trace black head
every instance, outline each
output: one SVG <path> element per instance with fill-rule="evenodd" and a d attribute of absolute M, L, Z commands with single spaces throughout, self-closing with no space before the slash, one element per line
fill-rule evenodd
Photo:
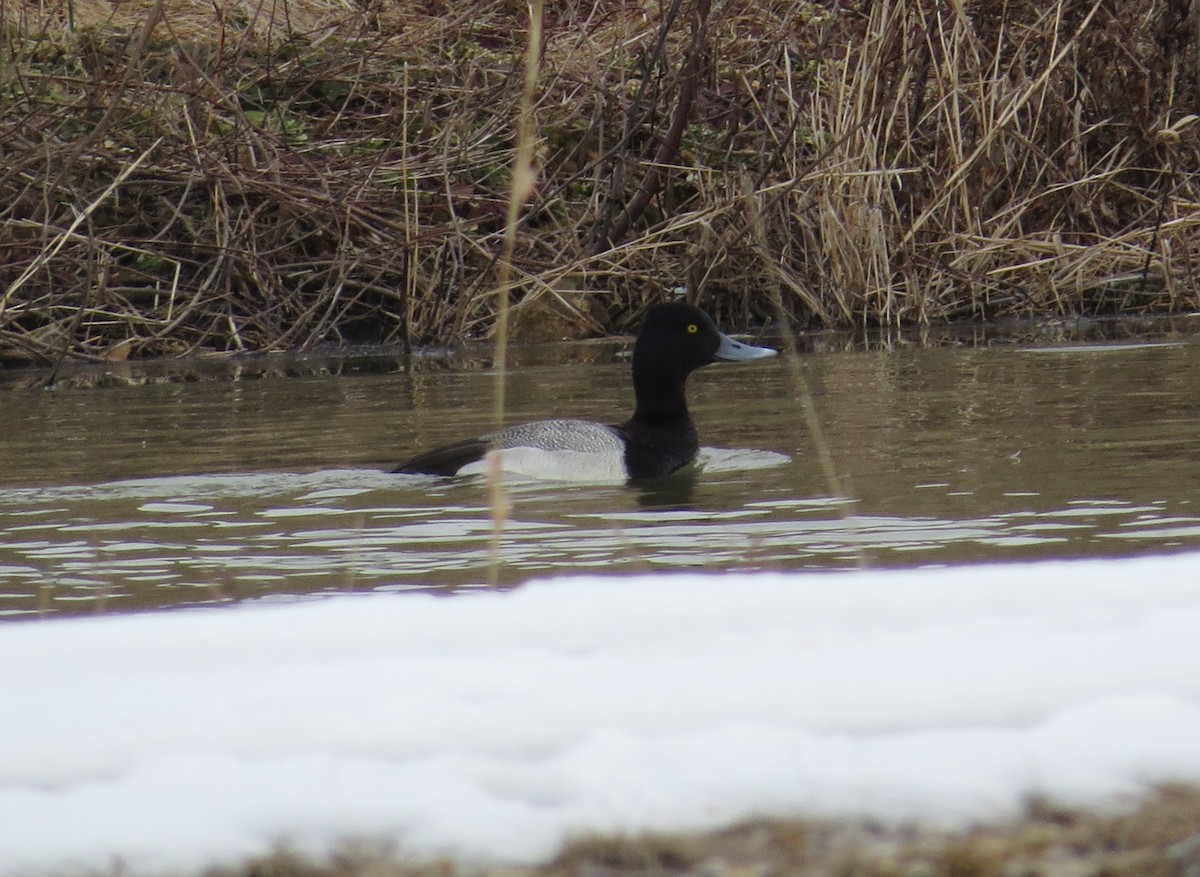
<path fill-rule="evenodd" d="M 654 305 L 649 311 L 637 338 L 633 355 L 633 367 L 636 374 L 640 365 L 653 364 L 656 371 L 666 371 L 686 376 L 694 369 L 714 362 L 716 352 L 720 346 L 721 336 L 709 316 L 695 306 L 681 302 Z"/>
<path fill-rule="evenodd" d="M 693 370 L 717 361 L 745 361 L 776 355 L 774 350 L 740 343 L 720 333 L 708 315 L 695 306 L 680 301 L 656 305 L 650 309 L 635 344 L 632 367 L 639 409 L 683 406 L 683 389 L 686 378 Z"/>

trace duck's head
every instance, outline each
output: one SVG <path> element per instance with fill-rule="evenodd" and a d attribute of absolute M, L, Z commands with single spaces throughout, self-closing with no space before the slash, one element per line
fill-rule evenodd
<path fill-rule="evenodd" d="M 748 361 L 777 355 L 775 350 L 739 342 L 719 332 L 710 317 L 698 307 L 682 302 L 658 304 L 649 310 L 636 342 L 634 352 L 634 371 L 638 371 L 639 363 L 650 364 L 661 370 L 686 374 L 697 368 L 719 361 Z"/>
<path fill-rule="evenodd" d="M 654 306 L 648 312 L 634 347 L 632 367 L 635 390 L 641 407 L 642 403 L 668 402 L 673 407 L 676 402 L 682 404 L 683 386 L 688 374 L 698 368 L 719 361 L 748 361 L 776 355 L 777 351 L 739 342 L 719 332 L 710 317 L 698 307 L 682 302 L 672 302 Z"/>

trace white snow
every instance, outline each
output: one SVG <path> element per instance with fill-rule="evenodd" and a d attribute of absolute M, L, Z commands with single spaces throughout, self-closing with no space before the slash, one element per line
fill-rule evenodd
<path fill-rule="evenodd" d="M 700 828 L 751 815 L 869 815 L 950 823 L 1011 815 L 1031 792 L 1100 805 L 1166 780 L 1200 782 L 1200 553 L 1175 556 L 850 573 L 694 575 L 557 579 L 507 591 L 450 597 L 375 593 L 294 603 L 7 624 L 0 633 L 0 873 L 9 875 L 108 867 L 118 858 L 127 872 L 198 868 L 268 850 L 280 840 L 316 852 L 349 837 L 389 838 L 412 853 L 521 861 L 548 855 L 563 838 L 585 831 Z"/>

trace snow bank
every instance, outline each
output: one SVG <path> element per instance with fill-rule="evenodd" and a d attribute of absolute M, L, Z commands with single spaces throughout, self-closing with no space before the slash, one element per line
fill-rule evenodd
<path fill-rule="evenodd" d="M 354 595 L 299 603 L 7 624 L 0 631 L 0 874 L 22 874 L 121 861 L 132 871 L 197 868 L 263 851 L 282 839 L 315 851 L 350 835 L 392 838 L 409 851 L 515 861 L 542 858 L 567 835 L 585 830 L 698 829 L 753 814 L 858 814 L 948 822 L 1010 814 L 1030 792 L 1097 803 L 1163 780 L 1200 781 L 1200 554 L 1164 557 L 854 573 L 694 575 L 551 579 L 513 591 L 441 598 L 415 594 Z"/>

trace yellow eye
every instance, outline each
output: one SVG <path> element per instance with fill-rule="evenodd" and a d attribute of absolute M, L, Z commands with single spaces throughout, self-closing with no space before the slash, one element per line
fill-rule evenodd
<path fill-rule="evenodd" d="M 696 334 L 699 330 L 698 324 L 693 323 L 687 324 L 686 331 L 690 334 Z"/>

